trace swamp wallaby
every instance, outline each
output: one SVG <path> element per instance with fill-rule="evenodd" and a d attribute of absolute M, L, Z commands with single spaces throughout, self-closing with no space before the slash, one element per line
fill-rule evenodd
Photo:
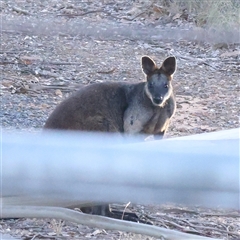
<path fill-rule="evenodd" d="M 142 69 L 146 76 L 146 81 L 137 83 L 113 82 L 97 83 L 84 87 L 64 101 L 55 109 L 46 122 L 44 128 L 46 129 L 96 131 L 113 132 L 117 132 L 131 134 L 141 133 L 154 135 L 162 138 L 168 127 L 175 110 L 175 102 L 171 83 L 172 77 L 176 69 L 176 61 L 175 57 L 170 57 L 165 60 L 159 69 L 151 58 L 144 56 L 142 59 Z M 83 212 L 118 218 L 124 216 L 124 220 L 139 221 L 137 216 L 134 214 L 119 213 L 110 211 L 109 205 L 100 205 L 81 208 Z"/>
<path fill-rule="evenodd" d="M 146 76 L 146 81 L 137 83 L 117 82 L 108 82 L 92 84 L 82 88 L 77 92 L 64 101 L 55 109 L 46 122 L 44 128 L 49 129 L 61 129 L 91 131 L 118 132 L 131 134 L 144 133 L 162 137 L 168 128 L 170 121 L 175 111 L 175 103 L 171 81 L 176 68 L 176 61 L 175 57 L 167 57 L 159 69 L 153 60 L 147 56 L 142 56 L 142 69 Z"/>

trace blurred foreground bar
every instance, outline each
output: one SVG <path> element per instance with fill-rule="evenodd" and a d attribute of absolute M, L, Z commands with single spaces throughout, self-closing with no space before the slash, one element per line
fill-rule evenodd
<path fill-rule="evenodd" d="M 62 206 L 62 207 L 83 205 L 87 202 L 107 202 L 111 203 L 128 202 L 143 204 L 152 204 L 173 203 L 189 205 L 198 205 L 209 207 L 239 208 L 239 129 L 233 129 L 224 131 L 164 140 L 140 142 L 140 138 L 124 138 L 114 134 L 73 133 L 61 132 L 34 134 L 11 134 L 3 132 L 1 142 L 2 159 L 1 164 L 1 198 L 3 206 L 18 205 L 53 206 Z"/>

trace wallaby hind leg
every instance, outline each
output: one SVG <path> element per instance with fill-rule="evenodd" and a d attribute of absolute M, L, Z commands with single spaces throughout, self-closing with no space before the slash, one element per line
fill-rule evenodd
<path fill-rule="evenodd" d="M 158 132 L 154 134 L 154 139 L 157 140 L 161 140 L 164 136 L 168 129 L 170 121 L 168 121 L 170 120 L 166 121 L 164 125 L 161 130 L 161 131 Z"/>
<path fill-rule="evenodd" d="M 165 132 L 166 131 L 162 132 L 158 132 L 160 133 L 154 135 L 154 139 L 156 140 L 160 140 L 163 139 Z"/>
<path fill-rule="evenodd" d="M 110 216 L 110 208 L 109 204 L 106 204 L 102 205 L 98 205 L 86 207 L 82 207 L 80 208 L 83 213 L 91 214 L 96 215 L 106 216 Z"/>
<path fill-rule="evenodd" d="M 111 121 L 111 119 L 106 118 L 102 116 L 99 115 L 94 117 L 89 117 L 86 119 L 86 123 L 84 126 L 84 130 L 100 131 L 105 132 L 123 132 L 123 130 L 120 126 L 116 125 L 114 121 Z"/>
<path fill-rule="evenodd" d="M 119 219 L 133 222 L 137 222 L 146 224 L 153 225 L 153 223 L 147 219 L 145 218 L 141 218 L 143 217 L 139 218 L 135 213 L 130 212 L 126 212 L 114 210 L 111 211 L 112 216 L 109 216 L 116 219 Z"/>
<path fill-rule="evenodd" d="M 103 205 L 97 205 L 89 207 L 81 207 L 81 211 L 84 213 L 104 216 L 112 218 L 125 220 L 129 221 L 136 222 L 144 223 L 152 225 L 152 223 L 148 220 L 140 218 L 134 213 L 115 210 L 111 210 L 110 206 L 109 204 L 105 204 Z"/>

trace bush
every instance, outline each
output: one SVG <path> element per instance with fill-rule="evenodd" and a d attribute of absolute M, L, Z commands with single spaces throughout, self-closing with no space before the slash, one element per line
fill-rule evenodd
<path fill-rule="evenodd" d="M 193 15 L 197 26 L 201 27 L 214 28 L 224 28 L 228 29 L 231 28 L 236 28 L 237 31 L 240 27 L 240 21 L 239 17 L 240 11 L 240 4 L 239 0 L 158 0 L 157 3 L 166 6 L 169 10 L 169 12 L 174 11 L 175 13 L 177 8 L 179 12 L 187 9 L 188 14 Z"/>

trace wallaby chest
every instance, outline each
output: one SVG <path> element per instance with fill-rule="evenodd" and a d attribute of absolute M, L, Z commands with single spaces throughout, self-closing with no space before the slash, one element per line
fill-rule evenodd
<path fill-rule="evenodd" d="M 153 113 L 151 117 L 145 124 L 143 128 L 142 133 L 149 134 L 155 134 L 153 135 L 161 134 L 163 135 L 168 128 L 169 124 L 171 119 L 174 114 L 176 106 L 175 101 L 173 97 L 170 97 L 166 102 L 164 106 L 165 107 L 154 107 L 154 109 Z"/>
<path fill-rule="evenodd" d="M 174 73 L 176 69 L 176 61 L 175 57 L 170 57 L 164 60 L 162 65 L 159 69 L 151 58 L 144 56 L 142 59 L 142 69 L 146 76 L 146 83 L 140 83 L 132 87 L 127 95 L 127 98 L 129 103 L 127 108 L 124 114 L 124 132 L 132 134 L 137 133 L 154 134 L 162 137 L 167 130 L 171 119 L 175 111 L 175 103 L 171 81 Z"/>
<path fill-rule="evenodd" d="M 124 132 L 131 134 L 139 133 L 152 134 L 160 134 L 165 132 L 168 127 L 170 120 L 174 113 L 175 109 L 175 102 L 172 96 L 165 103 L 164 107 L 153 106 L 150 100 L 146 96 L 141 99 L 133 99 L 133 100 L 126 110 L 124 114 Z"/>

